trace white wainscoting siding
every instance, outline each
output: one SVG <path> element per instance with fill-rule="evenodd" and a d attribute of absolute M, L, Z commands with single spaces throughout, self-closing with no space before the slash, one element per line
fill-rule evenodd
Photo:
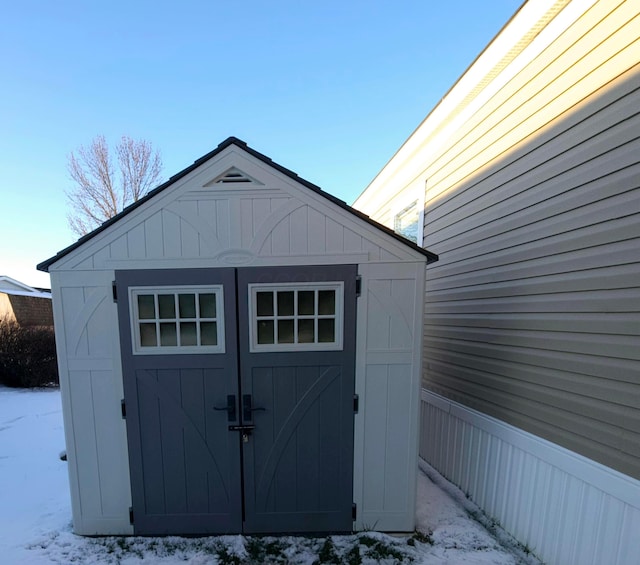
<path fill-rule="evenodd" d="M 548 565 L 640 565 L 640 482 L 632 478 L 522 430 L 423 389 L 421 396 L 421 423 L 420 456 L 451 482 L 457 486 L 490 517 Z"/>

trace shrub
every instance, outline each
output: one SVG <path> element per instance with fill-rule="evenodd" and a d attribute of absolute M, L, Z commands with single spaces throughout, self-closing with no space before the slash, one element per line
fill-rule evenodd
<path fill-rule="evenodd" d="M 52 327 L 39 326 L 35 327 L 22 327 L 14 321 L 0 318 L 0 383 L 12 387 L 38 387 L 55 385 L 59 383 L 54 333 Z"/>

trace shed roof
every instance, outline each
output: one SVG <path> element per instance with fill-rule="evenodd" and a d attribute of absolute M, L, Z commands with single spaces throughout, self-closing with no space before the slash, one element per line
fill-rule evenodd
<path fill-rule="evenodd" d="M 316 185 L 300 177 L 294 172 L 274 162 L 270 158 L 248 146 L 244 141 L 232 136 L 223 141 L 212 151 L 196 160 L 193 164 L 174 175 L 167 181 L 148 193 L 144 197 L 128 206 L 121 212 L 108 220 L 98 227 L 55 255 L 37 265 L 38 270 L 48 272 L 50 266 L 76 249 L 80 247 L 113 224 L 132 212 L 140 206 L 210 159 L 214 157 L 231 145 L 235 145 L 254 157 L 265 163 L 304 186 L 344 209 L 355 216 L 396 239 L 405 245 L 419 252 L 427 258 L 427 264 L 438 260 L 438 256 L 408 240 L 387 227 L 375 221 L 365 214 L 353 208 L 342 200 L 324 191 Z"/>

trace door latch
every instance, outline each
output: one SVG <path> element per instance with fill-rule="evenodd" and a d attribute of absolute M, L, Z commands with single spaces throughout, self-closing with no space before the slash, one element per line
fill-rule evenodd
<path fill-rule="evenodd" d="M 252 412 L 257 411 L 266 411 L 265 407 L 252 407 L 252 398 L 250 394 L 245 394 L 242 401 L 243 409 L 242 407 L 243 413 L 243 421 L 250 421 L 253 419 Z"/>
<path fill-rule="evenodd" d="M 217 411 L 227 411 L 228 417 L 228 421 L 232 422 L 236 421 L 237 417 L 236 410 L 236 400 L 235 395 L 227 395 L 227 402 L 226 406 L 214 406 L 213 409 Z"/>
<path fill-rule="evenodd" d="M 229 425 L 228 428 L 229 431 L 240 431 L 244 433 L 249 433 L 256 428 L 255 427 L 254 425 L 240 424 L 242 425 Z"/>

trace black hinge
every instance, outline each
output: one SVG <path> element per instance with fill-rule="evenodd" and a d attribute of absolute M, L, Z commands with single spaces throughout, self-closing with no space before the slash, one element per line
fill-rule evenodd
<path fill-rule="evenodd" d="M 356 503 L 353 503 L 352 506 L 352 519 L 355 520 L 356 520 L 357 516 L 357 507 Z"/>
<path fill-rule="evenodd" d="M 356 287 L 355 285 L 356 291 L 356 297 L 358 297 L 361 295 L 362 279 L 362 278 L 359 274 L 356 278 Z"/>
<path fill-rule="evenodd" d="M 134 522 L 134 517 L 133 508 L 131 507 L 129 507 L 129 518 L 130 524 L 133 524 Z"/>
<path fill-rule="evenodd" d="M 126 404 L 124 399 L 122 399 L 121 402 L 121 414 L 123 419 L 126 419 Z"/>
<path fill-rule="evenodd" d="M 353 399 L 353 409 L 354 413 L 358 413 L 359 411 L 359 396 L 358 394 L 354 394 Z"/>
<path fill-rule="evenodd" d="M 113 302 L 117 302 L 117 288 L 116 283 L 114 280 L 112 283 L 112 292 Z"/>

